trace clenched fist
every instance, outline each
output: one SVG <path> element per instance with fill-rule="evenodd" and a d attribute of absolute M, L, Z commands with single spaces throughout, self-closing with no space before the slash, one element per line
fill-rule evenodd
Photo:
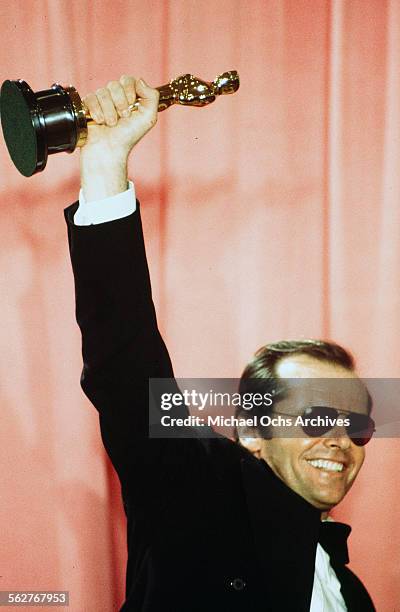
<path fill-rule="evenodd" d="M 82 187 L 87 201 L 101 199 L 120 192 L 126 189 L 126 169 L 129 153 L 141 138 L 156 124 L 158 112 L 159 91 L 148 86 L 142 79 L 129 76 L 123 76 L 117 81 L 111 81 L 107 86 L 87 95 L 83 101 L 94 121 L 88 125 L 88 138 L 85 144 L 81 149 L 81 171 Z M 128 107 L 138 100 L 139 104 L 137 110 L 130 111 Z"/>

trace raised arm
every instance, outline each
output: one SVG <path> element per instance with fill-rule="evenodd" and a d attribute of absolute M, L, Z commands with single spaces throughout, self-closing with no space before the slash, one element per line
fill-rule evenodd
<path fill-rule="evenodd" d="M 81 382 L 84 391 L 99 411 L 103 440 L 114 465 L 122 476 L 129 462 L 143 450 L 141 446 L 147 438 L 148 377 L 173 377 L 172 369 L 168 354 L 158 331 L 152 297 L 138 205 L 132 214 L 103 223 L 78 226 L 74 220 L 77 204 L 66 209 L 71 257 L 75 279 L 77 320 L 82 333 L 82 345 L 84 365 Z M 89 126 L 89 138 L 81 153 L 81 172 L 82 190 L 89 216 L 94 209 L 112 207 L 118 194 L 127 190 L 127 159 L 134 145 L 155 125 L 157 116 L 158 91 L 131 77 L 122 77 L 119 82 L 111 82 L 107 87 L 87 96 L 84 100 L 97 124 Z M 137 95 L 141 100 L 139 109 L 131 114 L 126 108 L 135 101 Z"/>

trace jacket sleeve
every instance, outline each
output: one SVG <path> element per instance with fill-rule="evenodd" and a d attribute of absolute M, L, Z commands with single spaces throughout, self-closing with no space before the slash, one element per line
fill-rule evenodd
<path fill-rule="evenodd" d="M 73 217 L 78 205 L 76 203 L 65 210 L 71 259 L 75 283 L 76 305 L 76 318 L 82 334 L 83 369 L 81 379 L 81 387 L 99 412 L 103 442 L 122 482 L 139 461 L 141 471 L 149 476 L 148 471 L 159 462 L 163 445 L 160 440 L 148 440 L 148 378 L 173 378 L 173 371 L 167 350 L 158 330 L 152 296 L 141 223 L 139 203 L 137 210 L 127 217 L 98 225 L 74 226 Z"/>

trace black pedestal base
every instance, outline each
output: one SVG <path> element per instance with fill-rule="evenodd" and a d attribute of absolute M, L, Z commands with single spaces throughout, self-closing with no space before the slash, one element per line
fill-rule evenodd
<path fill-rule="evenodd" d="M 27 177 L 44 170 L 49 154 L 63 151 L 73 152 L 77 145 L 79 137 L 79 128 L 77 114 L 70 96 L 70 92 L 58 84 L 54 84 L 50 89 L 34 93 L 28 84 L 22 80 L 6 80 L 1 87 L 0 102 L 2 128 L 6 144 L 12 160 L 20 173 Z"/>

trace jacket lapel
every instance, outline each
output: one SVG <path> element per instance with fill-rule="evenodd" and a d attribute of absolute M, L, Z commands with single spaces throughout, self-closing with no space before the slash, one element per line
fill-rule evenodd
<path fill-rule="evenodd" d="M 241 460 L 242 479 L 246 498 L 250 522 L 253 530 L 254 542 L 262 572 L 268 582 L 267 587 L 273 602 L 279 605 L 282 610 L 308 611 L 310 606 L 314 575 L 315 556 L 320 523 L 320 511 L 314 508 L 277 478 L 265 462 L 250 456 Z"/>

